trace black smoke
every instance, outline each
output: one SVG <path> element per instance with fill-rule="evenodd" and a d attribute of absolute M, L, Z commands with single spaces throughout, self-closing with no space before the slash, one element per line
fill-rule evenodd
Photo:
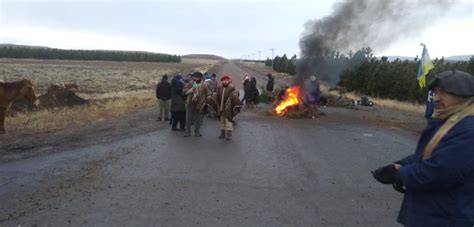
<path fill-rule="evenodd" d="M 333 13 L 321 19 L 307 21 L 299 43 L 301 51 L 300 60 L 297 64 L 297 72 L 296 83 L 300 83 L 309 76 L 314 74 L 333 85 L 339 81 L 339 76 L 343 71 L 360 63 L 363 59 L 363 55 L 369 56 L 372 50 L 380 51 L 388 48 L 391 44 L 399 39 L 416 35 L 431 24 L 450 8 L 454 1 L 444 0 L 344 0 L 333 5 Z M 354 55 L 358 59 L 353 59 Z"/>

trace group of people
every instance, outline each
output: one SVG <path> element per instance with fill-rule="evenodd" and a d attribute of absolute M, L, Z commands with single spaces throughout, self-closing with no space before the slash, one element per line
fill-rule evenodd
<path fill-rule="evenodd" d="M 221 124 L 221 131 L 219 138 L 230 140 L 232 135 L 234 121 L 235 117 L 240 110 L 241 103 L 239 99 L 239 93 L 232 84 L 232 79 L 228 74 L 223 74 L 220 79 L 220 84 L 217 80 L 217 75 L 205 73 L 204 75 L 200 72 L 195 72 L 184 78 L 179 74 L 173 77 L 171 83 L 168 82 L 168 76 L 164 75 L 161 82 L 157 84 L 156 92 L 156 96 L 159 102 L 159 114 L 158 121 L 165 120 L 170 122 L 173 131 L 185 131 L 184 137 L 189 137 L 193 127 L 194 136 L 198 137 L 202 136 L 200 131 L 205 114 L 207 114 L 210 108 L 215 110 Z M 171 118 L 168 116 L 171 112 Z"/>
<path fill-rule="evenodd" d="M 246 108 L 251 109 L 253 109 L 255 105 L 259 102 L 260 92 L 257 87 L 257 81 L 255 77 L 251 76 L 247 73 L 246 72 L 243 82 L 242 82 L 244 90 L 244 96 L 241 103 L 245 103 Z M 271 99 L 273 98 L 274 82 L 274 78 L 270 72 L 267 76 L 268 80 L 265 89 L 267 93 Z"/>

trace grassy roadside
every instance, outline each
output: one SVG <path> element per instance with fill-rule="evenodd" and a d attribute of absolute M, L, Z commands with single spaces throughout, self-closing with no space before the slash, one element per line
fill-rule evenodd
<path fill-rule="evenodd" d="M 95 103 L 82 106 L 58 108 L 50 110 L 44 110 L 36 112 L 21 113 L 13 117 L 8 117 L 6 120 L 6 128 L 10 134 L 32 134 L 48 132 L 60 130 L 77 128 L 94 122 L 99 122 L 124 116 L 132 113 L 138 110 L 156 105 L 156 100 L 151 92 L 147 93 L 135 94 L 131 96 L 107 101 L 100 103 Z"/>
<path fill-rule="evenodd" d="M 375 104 L 375 106 L 392 109 L 409 112 L 419 113 L 423 113 L 425 111 L 425 107 L 424 105 L 416 104 L 408 102 L 404 102 L 396 100 L 387 99 L 383 99 L 374 97 L 370 97 L 370 101 L 371 99 Z M 355 100 L 360 100 L 361 97 L 354 92 L 347 92 L 349 93 L 345 93 L 345 95 L 348 99 Z M 340 96 L 340 93 L 336 91 L 328 91 L 328 87 L 322 87 L 322 91 L 327 93 L 333 96 Z"/>
<path fill-rule="evenodd" d="M 375 103 L 376 106 L 379 106 L 387 108 L 410 112 L 419 113 L 424 113 L 425 109 L 424 105 L 410 103 L 408 102 L 403 102 L 395 100 L 372 98 L 372 99 Z"/>
<path fill-rule="evenodd" d="M 403 111 L 407 112 L 422 113 L 426 110 L 424 105 L 416 104 L 408 102 L 404 102 L 395 100 L 387 99 L 383 99 L 374 97 L 370 97 L 370 101 L 371 99 L 375 104 L 375 106 Z M 360 100 L 360 95 L 359 95 L 354 92 L 349 92 L 344 94 L 345 97 L 351 100 Z M 321 91 L 332 96 L 340 96 L 339 92 L 334 90 L 330 91 L 329 91 L 328 87 L 322 86 Z"/>

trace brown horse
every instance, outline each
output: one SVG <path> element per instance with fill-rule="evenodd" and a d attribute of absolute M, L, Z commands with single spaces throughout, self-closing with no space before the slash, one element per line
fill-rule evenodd
<path fill-rule="evenodd" d="M 32 103 L 36 103 L 37 99 L 31 80 L 25 79 L 19 81 L 13 82 L 0 82 L 0 134 L 6 133 L 4 124 L 6 113 L 11 105 L 12 99 L 19 96 L 23 97 Z"/>

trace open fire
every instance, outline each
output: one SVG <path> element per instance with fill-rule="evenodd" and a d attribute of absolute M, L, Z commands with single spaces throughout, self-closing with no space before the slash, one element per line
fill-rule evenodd
<path fill-rule="evenodd" d="M 282 101 L 276 106 L 274 110 L 277 115 L 282 116 L 286 114 L 290 108 L 297 106 L 301 103 L 300 96 L 300 89 L 301 89 L 299 85 L 295 85 L 286 89 L 284 97 Z"/>

